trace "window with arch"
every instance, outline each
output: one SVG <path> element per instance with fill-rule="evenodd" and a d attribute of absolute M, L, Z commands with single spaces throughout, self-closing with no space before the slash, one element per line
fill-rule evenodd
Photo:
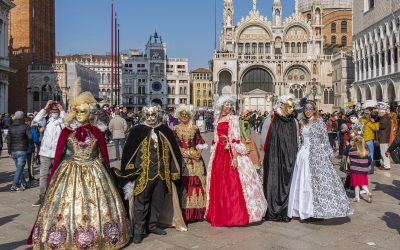
<path fill-rule="evenodd" d="M 303 44 L 303 53 L 307 53 L 307 44 L 305 41 Z"/>
<path fill-rule="evenodd" d="M 289 53 L 290 51 L 289 47 L 290 49 L 290 43 L 286 42 L 285 45 L 285 53 Z"/>
<path fill-rule="evenodd" d="M 184 87 L 184 95 L 188 94 L 187 93 L 187 89 L 188 88 Z"/>
<path fill-rule="evenodd" d="M 295 53 L 295 43 L 292 43 L 291 46 L 291 53 Z"/>
<path fill-rule="evenodd" d="M 331 33 L 336 33 L 336 23 L 332 23 L 331 26 Z"/>
<path fill-rule="evenodd" d="M 297 43 L 297 53 L 299 53 L 300 55 L 302 47 L 301 43 Z"/>
<path fill-rule="evenodd" d="M 304 97 L 303 95 L 304 95 L 303 87 L 301 85 L 295 84 L 297 85 L 293 85 L 290 89 L 290 93 L 294 95 L 296 97 L 294 98 L 300 99 Z"/>
<path fill-rule="evenodd" d="M 168 87 L 168 94 L 171 94 L 171 89 L 172 88 Z"/>
<path fill-rule="evenodd" d="M 172 87 L 171 92 L 172 95 L 175 95 L 175 87 Z"/>
<path fill-rule="evenodd" d="M 336 44 L 336 36 L 332 36 L 331 39 L 331 44 Z"/>
<path fill-rule="evenodd" d="M 331 88 L 326 88 L 324 91 L 324 104 L 334 104 L 334 89 L 333 87 Z"/>
<path fill-rule="evenodd" d="M 203 106 L 205 106 L 206 108 L 207 104 L 207 100 L 203 100 Z"/>
<path fill-rule="evenodd" d="M 311 14 L 307 14 L 307 20 L 310 21 L 311 19 Z"/>
<path fill-rule="evenodd" d="M 342 21 L 341 24 L 341 32 L 343 33 L 347 33 L 348 29 L 347 28 L 348 24 L 347 26 L 347 21 Z"/>
<path fill-rule="evenodd" d="M 181 86 L 180 89 L 179 94 L 182 95 L 183 95 L 183 88 Z"/>
<path fill-rule="evenodd" d="M 197 106 L 200 106 L 200 100 L 198 98 L 197 102 Z"/>
<path fill-rule="evenodd" d="M 343 46 L 347 46 L 347 37 L 346 36 L 342 36 L 341 41 L 341 45 Z"/>

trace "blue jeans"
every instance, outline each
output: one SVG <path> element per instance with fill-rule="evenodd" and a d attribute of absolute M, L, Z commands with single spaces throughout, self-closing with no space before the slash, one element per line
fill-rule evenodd
<path fill-rule="evenodd" d="M 366 142 L 366 143 L 368 147 L 371 160 L 373 163 L 374 157 L 374 144 L 373 140 L 370 140 Z"/>
<path fill-rule="evenodd" d="M 23 171 L 26 163 L 27 155 L 27 151 L 13 151 L 12 154 L 13 159 L 16 165 L 16 171 L 13 180 L 12 186 L 16 186 L 21 184 L 22 183 L 26 183 L 25 176 L 24 178 Z"/>
<path fill-rule="evenodd" d="M 120 149 L 119 149 L 121 146 L 122 150 L 123 150 L 125 143 L 125 139 L 113 139 L 115 147 L 116 155 L 116 159 L 120 159 L 121 158 L 120 153 Z"/>

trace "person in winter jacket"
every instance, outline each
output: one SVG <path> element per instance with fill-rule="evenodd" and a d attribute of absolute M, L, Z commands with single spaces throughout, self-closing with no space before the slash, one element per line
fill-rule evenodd
<path fill-rule="evenodd" d="M 8 152 L 12 157 L 15 162 L 16 166 L 16 170 L 10 191 L 20 191 L 26 189 L 27 185 L 23 172 L 26 162 L 27 155 L 28 149 L 32 139 L 32 134 L 31 134 L 29 125 L 25 124 L 24 117 L 24 113 L 21 111 L 17 111 L 15 114 L 15 118 L 14 122 L 10 125 L 7 140 L 8 148 Z"/>
<path fill-rule="evenodd" d="M 50 170 L 52 166 L 59 137 L 64 126 L 62 119 L 65 115 L 65 112 L 61 104 L 52 100 L 49 100 L 46 105 L 36 116 L 33 121 L 34 122 L 42 125 L 44 130 L 39 153 L 40 157 L 40 169 L 39 180 L 40 192 L 38 201 L 32 206 L 40 206 L 43 200 L 44 196 L 47 186 L 47 182 Z"/>

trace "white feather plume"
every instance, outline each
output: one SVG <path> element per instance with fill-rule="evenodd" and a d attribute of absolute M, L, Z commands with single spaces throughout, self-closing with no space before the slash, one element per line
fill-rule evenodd
<path fill-rule="evenodd" d="M 133 192 L 135 187 L 135 182 L 129 182 L 123 187 L 124 195 L 124 199 L 127 200 L 128 200 L 133 196 Z"/>

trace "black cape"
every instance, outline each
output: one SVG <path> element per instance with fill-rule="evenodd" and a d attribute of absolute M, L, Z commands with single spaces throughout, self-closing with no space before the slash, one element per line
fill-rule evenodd
<path fill-rule="evenodd" d="M 266 219 L 271 220 L 289 221 L 287 215 L 289 195 L 292 175 L 295 164 L 298 147 L 298 128 L 297 121 L 291 117 L 289 118 L 283 117 L 275 113 L 272 121 L 269 130 L 266 140 L 266 150 L 263 163 L 264 173 L 264 191 L 268 204 L 268 209 L 266 215 Z"/>
<path fill-rule="evenodd" d="M 132 174 L 139 169 L 127 169 L 128 164 L 133 163 L 136 155 L 138 151 L 139 147 L 144 139 L 148 137 L 150 133 L 153 128 L 143 125 L 139 125 L 131 129 L 129 133 L 128 137 L 124 146 L 121 163 L 120 175 L 126 176 L 130 176 L 130 178 L 117 178 L 121 186 L 126 184 L 127 182 L 135 180 L 138 176 L 137 174 L 133 175 Z M 170 146 L 171 153 L 176 161 L 180 170 L 182 170 L 183 162 L 183 158 L 178 144 L 173 134 L 172 130 L 167 127 L 167 126 L 163 124 L 153 129 L 156 134 L 163 134 L 168 141 Z"/>

